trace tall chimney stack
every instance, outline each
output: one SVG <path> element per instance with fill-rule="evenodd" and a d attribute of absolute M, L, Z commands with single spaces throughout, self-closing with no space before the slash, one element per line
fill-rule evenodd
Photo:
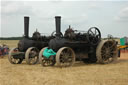
<path fill-rule="evenodd" d="M 55 16 L 56 29 L 56 36 L 59 37 L 61 36 L 61 16 Z"/>
<path fill-rule="evenodd" d="M 25 38 L 28 38 L 29 36 L 29 18 L 30 17 L 26 16 L 24 18 L 24 34 Z"/>

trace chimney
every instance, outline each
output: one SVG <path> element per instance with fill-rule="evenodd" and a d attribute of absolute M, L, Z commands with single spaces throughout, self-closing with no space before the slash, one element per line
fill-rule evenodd
<path fill-rule="evenodd" d="M 24 18 L 24 34 L 25 38 L 28 38 L 29 36 L 29 18 L 30 17 L 26 16 Z"/>
<path fill-rule="evenodd" d="M 59 37 L 61 36 L 61 16 L 55 16 L 56 29 L 56 36 Z"/>

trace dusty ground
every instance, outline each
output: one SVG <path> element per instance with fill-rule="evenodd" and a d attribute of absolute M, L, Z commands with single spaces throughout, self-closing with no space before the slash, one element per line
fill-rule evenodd
<path fill-rule="evenodd" d="M 121 53 L 121 58 L 116 61 L 115 63 L 103 65 L 99 64 L 85 64 L 81 62 L 77 63 L 71 67 L 69 68 L 60 68 L 53 66 L 55 67 L 43 67 L 39 64 L 33 65 L 27 65 L 25 62 L 25 61 L 21 64 L 16 65 L 10 64 L 6 55 L 5 57 L 0 59 L 0 85 L 128 85 L 128 53 L 123 53 L 122 55 Z M 11 40 L 10 42 L 12 42 Z"/>

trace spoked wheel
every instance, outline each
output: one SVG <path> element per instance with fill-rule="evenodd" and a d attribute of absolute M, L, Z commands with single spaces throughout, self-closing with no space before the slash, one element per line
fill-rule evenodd
<path fill-rule="evenodd" d="M 72 66 L 74 64 L 75 60 L 75 53 L 74 52 L 71 48 L 67 47 L 63 47 L 59 49 L 56 55 L 56 61 L 57 65 L 61 67 L 65 67 Z"/>
<path fill-rule="evenodd" d="M 39 55 L 39 61 L 41 65 L 45 67 L 48 66 L 53 66 L 55 63 L 55 56 L 50 56 L 50 58 L 45 58 L 43 55 L 44 50 L 48 47 L 44 47 L 40 52 Z"/>
<path fill-rule="evenodd" d="M 38 56 L 39 50 L 38 49 L 34 47 L 29 47 L 31 48 L 28 48 L 25 54 L 25 59 L 27 64 L 32 65 L 37 63 L 39 59 Z"/>
<path fill-rule="evenodd" d="M 116 60 L 117 60 L 118 55 L 117 57 L 118 54 L 117 45 L 116 46 L 116 41 L 112 40 L 102 40 L 97 47 L 96 51 L 97 59 L 98 62 L 104 64 L 110 63 Z"/>
<path fill-rule="evenodd" d="M 91 45 L 97 45 L 101 39 L 101 35 L 100 30 L 96 27 L 92 27 L 88 30 L 87 34 L 88 32 L 87 40 L 88 38 L 89 43 L 91 43 Z"/>
<path fill-rule="evenodd" d="M 18 48 L 12 48 L 9 53 L 8 59 L 11 64 L 21 64 L 23 60 L 23 58 L 19 58 L 17 55 L 13 55 L 19 52 Z"/>

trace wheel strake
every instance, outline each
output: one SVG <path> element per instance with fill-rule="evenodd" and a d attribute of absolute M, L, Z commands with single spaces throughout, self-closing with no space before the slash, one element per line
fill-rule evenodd
<path fill-rule="evenodd" d="M 32 47 L 28 48 L 28 49 L 25 54 L 25 59 L 27 64 L 32 65 L 37 63 L 39 59 L 38 56 L 39 50 L 35 47 Z"/>
<path fill-rule="evenodd" d="M 15 57 L 11 54 L 18 52 L 19 52 L 18 48 L 12 48 L 9 53 L 8 59 L 11 64 L 18 64 L 22 63 L 23 59 L 19 58 L 18 59 L 18 55 L 17 58 L 13 58 Z"/>
<path fill-rule="evenodd" d="M 54 60 L 55 57 L 54 56 L 50 56 L 50 58 L 45 58 L 43 55 L 43 51 L 47 48 L 49 47 L 46 47 L 42 48 L 42 49 L 39 54 L 39 61 L 41 65 L 45 67 L 48 66 L 53 66 L 55 63 L 55 58 Z"/>
<path fill-rule="evenodd" d="M 71 48 L 67 47 L 63 47 L 59 49 L 56 55 L 56 61 L 57 65 L 61 67 L 65 67 L 72 66 L 74 64 L 75 60 L 75 53 L 74 52 Z"/>
<path fill-rule="evenodd" d="M 97 59 L 99 63 L 104 63 L 102 64 L 110 63 L 116 60 L 117 58 L 118 51 L 117 48 L 116 42 L 113 40 L 102 40 L 97 47 L 96 52 Z"/>

